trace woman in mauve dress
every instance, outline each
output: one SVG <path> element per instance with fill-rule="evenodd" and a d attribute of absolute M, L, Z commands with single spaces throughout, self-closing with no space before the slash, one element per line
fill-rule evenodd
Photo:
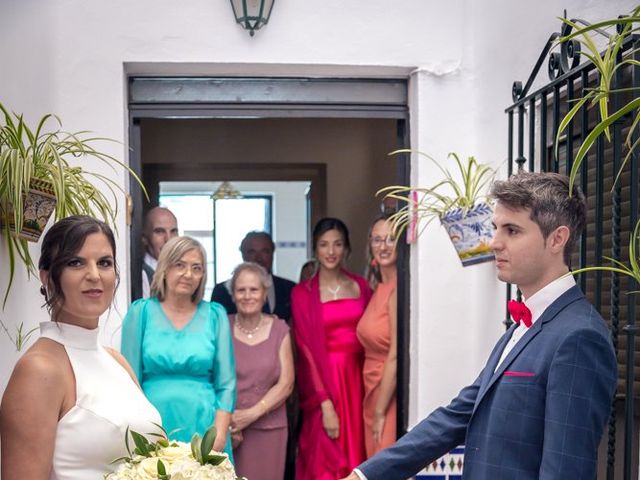
<path fill-rule="evenodd" d="M 236 409 L 231 418 L 231 433 L 236 472 L 239 477 L 263 480 L 282 480 L 284 476 L 288 429 L 285 401 L 293 390 L 294 374 L 292 347 L 288 324 L 276 316 L 264 314 L 262 310 L 266 300 L 271 281 L 266 270 L 256 263 L 247 262 L 237 266 L 231 279 L 232 298 L 237 308 L 237 314 L 230 316 L 236 361 L 237 383 L 237 394 Z"/>
<path fill-rule="evenodd" d="M 296 286 L 292 292 L 292 323 L 297 352 L 296 365 L 296 379 L 299 390 L 302 426 L 299 438 L 295 480 L 335 480 L 345 476 L 365 458 L 362 411 L 363 391 L 362 380 L 363 350 L 356 336 L 356 328 L 370 298 L 371 291 L 365 279 L 345 270 L 343 264 L 350 250 L 348 230 L 341 220 L 334 218 L 324 218 L 314 227 L 313 246 L 319 269 L 312 278 Z"/>
<path fill-rule="evenodd" d="M 393 444 L 396 440 L 396 406 L 397 354 L 396 333 L 397 299 L 396 291 L 397 275 L 395 243 L 388 217 L 382 216 L 375 220 L 370 231 L 368 252 L 370 261 L 369 278 L 370 284 L 375 290 L 372 298 L 358 326 L 357 335 L 365 351 L 365 359 L 363 371 L 363 378 L 365 391 L 363 409 L 365 440 L 367 457 L 373 456 L 376 452 Z"/>

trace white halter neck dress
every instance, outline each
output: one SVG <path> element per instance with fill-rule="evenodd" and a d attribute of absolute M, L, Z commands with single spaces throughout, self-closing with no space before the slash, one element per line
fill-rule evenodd
<path fill-rule="evenodd" d="M 99 329 L 90 330 L 64 323 L 44 322 L 40 324 L 41 336 L 62 344 L 65 348 L 74 372 L 76 383 L 76 403 L 58 422 L 50 480 L 80 480 L 99 479 L 118 468 L 112 461 L 127 454 L 125 446 L 125 432 L 127 427 L 140 433 L 159 432 L 153 422 L 161 424 L 160 415 L 133 381 L 126 370 L 98 343 Z"/>

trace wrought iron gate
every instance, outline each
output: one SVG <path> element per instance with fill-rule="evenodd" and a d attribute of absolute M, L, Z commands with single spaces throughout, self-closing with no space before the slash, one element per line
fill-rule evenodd
<path fill-rule="evenodd" d="M 580 62 L 580 50 L 577 45 L 564 43 L 558 48 L 557 39 L 569 33 L 571 27 L 563 23 L 561 31 L 551 35 L 525 85 L 515 81 L 512 93 L 514 104 L 505 110 L 508 116 L 508 153 L 509 175 L 521 170 L 569 173 L 577 150 L 597 121 L 597 110 L 586 103 L 568 126 L 565 134 L 559 138 L 557 155 L 555 149 L 555 140 L 562 118 L 576 101 L 598 83 L 598 72 L 591 62 Z M 590 272 L 577 277 L 578 284 L 609 324 L 619 366 L 618 388 L 613 404 L 606 439 L 600 449 L 598 478 L 632 480 L 638 479 L 638 407 L 640 400 L 640 367 L 640 344 L 637 336 L 638 328 L 636 322 L 640 293 L 628 294 L 640 288 L 633 279 L 613 273 Z M 626 154 L 624 142 L 625 132 L 629 130 L 633 119 L 628 114 L 613 125 L 610 143 L 601 135 L 594 149 L 581 165 L 578 180 L 588 200 L 588 226 L 581 239 L 580 246 L 572 261 L 574 268 L 609 264 L 606 256 L 627 264 L 629 259 L 628 241 L 638 219 L 639 177 L 637 153 L 631 156 L 618 182 L 614 180 Z M 612 111 L 631 98 L 640 96 L 640 66 L 626 66 L 615 71 L 614 86 L 628 90 L 612 97 Z M 625 54 L 640 60 L 640 37 L 632 35 L 627 38 L 616 61 L 620 62 Z M 530 93 L 537 74 L 547 58 L 550 83 Z M 589 25 L 582 20 L 573 19 L 575 24 Z M 512 292 L 508 286 L 507 297 Z"/>

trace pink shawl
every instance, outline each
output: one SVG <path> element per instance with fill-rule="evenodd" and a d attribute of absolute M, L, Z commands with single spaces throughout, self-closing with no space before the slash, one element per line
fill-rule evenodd
<path fill-rule="evenodd" d="M 328 365 L 328 356 L 323 322 L 321 316 L 321 306 L 318 273 L 313 278 L 294 287 L 291 299 L 293 334 L 297 350 L 296 367 L 296 380 L 300 397 L 300 409 L 305 410 L 311 410 L 317 408 L 325 399 L 330 399 L 335 403 L 335 392 L 327 371 L 323 366 Z M 343 269 L 344 274 L 356 281 L 366 304 L 369 300 L 372 292 L 365 279 Z"/>

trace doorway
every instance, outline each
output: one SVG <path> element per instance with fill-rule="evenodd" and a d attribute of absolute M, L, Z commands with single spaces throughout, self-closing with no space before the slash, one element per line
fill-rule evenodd
<path fill-rule="evenodd" d="M 143 194 L 135 181 L 130 184 L 133 208 L 131 233 L 132 298 L 139 297 L 140 262 L 143 256 L 140 235 L 145 211 L 159 202 L 161 182 L 170 181 L 309 181 L 310 189 L 306 206 L 310 225 L 325 215 L 342 218 L 350 228 L 352 248 L 349 269 L 361 274 L 365 268 L 367 235 L 370 222 L 381 211 L 381 199 L 374 196 L 377 189 L 392 184 L 409 184 L 409 155 L 389 157 L 388 153 L 399 148 L 409 148 L 407 79 L 264 78 L 130 77 L 128 81 L 129 113 L 130 167 L 141 176 L 149 192 L 150 202 L 143 201 Z M 402 243 L 398 253 L 398 436 L 406 431 L 408 415 L 409 354 L 409 248 Z"/>

